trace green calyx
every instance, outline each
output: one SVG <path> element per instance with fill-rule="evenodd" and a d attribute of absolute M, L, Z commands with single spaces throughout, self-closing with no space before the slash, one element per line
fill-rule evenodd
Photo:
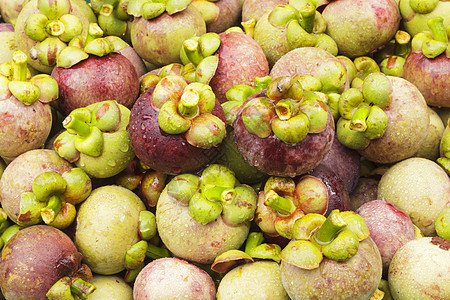
<path fill-rule="evenodd" d="M 247 102 L 242 111 L 242 120 L 247 130 L 251 133 L 261 138 L 265 138 L 271 135 L 272 133 L 284 143 L 293 145 L 303 140 L 308 133 L 319 133 L 325 130 L 328 119 L 328 109 L 320 94 L 312 92 L 304 91 L 301 84 L 302 76 L 283 76 L 271 81 L 267 86 L 266 97 L 255 98 Z"/>
<path fill-rule="evenodd" d="M 72 204 L 80 203 L 88 197 L 92 188 L 90 178 L 80 169 L 74 168 L 65 172 L 61 175 L 54 172 L 45 172 L 38 175 L 34 180 L 32 184 L 32 192 L 25 192 L 21 194 L 20 207 L 19 215 L 17 220 L 20 224 L 25 226 L 37 224 L 42 220 L 47 224 L 57 227 L 60 225 L 64 228 L 71 224 L 75 217 L 75 213 L 70 213 L 71 207 L 64 207 L 68 204 Z M 64 215 L 59 215 L 61 211 Z"/>
<path fill-rule="evenodd" d="M 97 288 L 90 283 L 85 281 L 82 279 L 77 277 L 71 278 L 67 276 L 60 279 L 50 288 L 46 294 L 47 299 L 52 300 L 71 300 L 76 298 L 79 299 L 87 299 L 87 296 L 93 292 Z"/>
<path fill-rule="evenodd" d="M 135 0 L 129 0 L 127 6 L 127 13 L 135 17 L 142 17 L 149 20 L 150 19 L 156 18 L 165 12 L 170 15 L 172 15 L 176 13 L 184 10 L 193 0 Z"/>
<path fill-rule="evenodd" d="M 124 48 L 123 42 L 118 43 L 115 36 L 109 37 L 103 37 L 104 32 L 98 23 L 90 23 L 88 29 L 87 35 L 83 36 L 79 34 L 73 37 L 70 41 L 67 47 L 63 47 L 57 57 L 56 66 L 64 68 L 69 68 L 81 61 L 87 59 L 89 55 L 93 55 L 101 57 L 113 52 L 118 51 Z"/>
<path fill-rule="evenodd" d="M 331 212 L 327 218 L 322 215 L 313 213 L 304 215 L 295 221 L 293 232 L 293 236 L 294 240 L 289 243 L 287 247 L 282 250 L 280 254 L 281 258 L 286 262 L 297 266 L 304 269 L 311 269 L 318 268 L 324 256 L 330 259 L 338 261 L 345 261 L 351 258 L 357 253 L 359 247 L 359 243 L 370 235 L 363 219 L 358 215 L 353 212 L 340 212 L 336 209 Z M 299 251 L 298 247 L 302 247 L 303 251 Z"/>
<path fill-rule="evenodd" d="M 415 47 L 421 46 L 421 50 L 425 57 L 432 59 L 440 55 L 445 52 L 448 52 L 449 43 L 449 39 L 447 30 L 444 24 L 444 19 L 441 17 L 436 17 L 428 20 L 427 24 L 430 29 L 432 33 L 432 38 L 429 36 L 421 36 L 417 38 L 413 38 L 414 46 Z"/>
<path fill-rule="evenodd" d="M 165 132 L 169 134 L 185 134 L 188 143 L 196 147 L 206 149 L 216 146 L 222 142 L 226 135 L 225 123 L 212 113 L 215 106 L 215 95 L 209 85 L 197 82 L 187 84 L 182 76 L 172 75 L 164 78 L 157 83 L 153 97 L 153 103 L 159 106 L 158 120 L 160 128 Z M 167 86 L 169 90 L 164 89 Z M 175 84 L 168 84 L 170 82 Z"/>
<path fill-rule="evenodd" d="M 380 72 L 373 72 L 366 76 L 361 85 L 362 92 L 358 89 L 353 87 L 343 92 L 339 98 L 338 109 L 341 118 L 338 121 L 336 125 L 336 132 L 340 142 L 352 149 L 362 149 L 368 146 L 370 140 L 376 139 L 382 137 L 386 131 L 388 118 L 383 109 L 390 107 L 392 87 L 390 81 L 384 73 Z"/>
<path fill-rule="evenodd" d="M 208 84 L 215 74 L 218 64 L 218 53 L 221 43 L 218 33 L 208 32 L 199 37 L 194 37 L 187 39 L 184 41 L 180 50 L 180 58 L 183 64 L 189 71 L 184 75 L 187 80 L 189 80 Z"/>
<path fill-rule="evenodd" d="M 123 129 L 119 129 L 122 118 L 122 112 L 117 102 L 113 100 L 109 100 L 98 103 L 93 106 L 85 107 L 76 109 L 69 114 L 63 121 L 63 126 L 67 131 L 60 134 L 54 142 L 55 148 L 59 155 L 66 159 L 73 162 L 79 158 L 79 153 L 94 157 L 100 157 L 104 152 L 104 133 L 111 133 L 118 132 Z"/>
<path fill-rule="evenodd" d="M 71 7 L 70 0 L 60 1 L 38 0 L 38 8 L 40 12 L 30 16 L 25 20 L 24 29 L 26 35 L 31 39 L 39 43 L 31 49 L 31 56 L 39 59 L 41 63 L 50 66 L 54 66 L 56 62 L 55 58 L 67 45 L 73 38 L 81 34 L 83 30 L 83 25 L 80 19 L 70 13 Z M 53 48 L 57 49 L 58 52 L 50 51 Z"/>
<path fill-rule="evenodd" d="M 232 170 L 222 165 L 213 164 L 204 169 L 200 177 L 190 174 L 184 174 L 176 176 L 167 186 L 167 193 L 176 199 L 183 205 L 188 205 L 191 217 L 197 222 L 202 225 L 206 225 L 221 216 L 224 222 L 231 225 L 237 225 L 252 220 L 256 209 L 257 194 L 250 186 L 237 184 L 236 179 Z"/>
<path fill-rule="evenodd" d="M 31 105 L 39 100 L 43 103 L 47 103 L 55 100 L 58 96 L 58 87 L 56 82 L 50 75 L 39 74 L 30 78 L 27 66 L 27 56 L 23 52 L 18 50 L 13 53 L 13 60 L 9 62 L 3 63 L 0 67 L 0 95 L 1 99 L 7 99 L 12 95 L 21 102 L 26 105 Z"/>

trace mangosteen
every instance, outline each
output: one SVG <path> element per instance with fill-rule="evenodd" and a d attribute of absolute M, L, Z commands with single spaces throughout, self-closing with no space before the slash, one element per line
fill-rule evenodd
<path fill-rule="evenodd" d="M 270 175 L 283 177 L 288 176 L 293 177 L 304 174 L 315 168 L 329 151 L 334 137 L 334 122 L 333 117 L 328 107 L 323 100 L 320 94 L 310 91 L 304 91 L 298 76 L 284 76 L 273 79 L 264 91 L 249 98 L 239 107 L 233 124 L 235 140 L 240 153 L 247 162 L 262 172 Z"/>
<path fill-rule="evenodd" d="M 103 32 L 96 23 L 90 23 L 87 36 L 77 36 L 78 46 L 72 45 L 64 49 L 59 53 L 56 66 L 52 72 L 52 77 L 58 82 L 59 92 L 59 98 L 54 104 L 55 108 L 64 115 L 68 115 L 72 110 L 90 105 L 101 101 L 114 100 L 130 109 L 133 105 L 139 95 L 139 78 L 136 69 L 130 61 L 124 56 L 114 52 L 123 48 L 123 42 L 120 42 L 120 38 L 111 36 L 102 38 Z"/>
<path fill-rule="evenodd" d="M 367 202 L 377 199 L 377 192 L 378 188 L 379 178 L 365 177 L 361 176 L 359 179 L 357 184 L 354 190 L 350 194 L 351 210 L 355 211 L 362 205 Z"/>
<path fill-rule="evenodd" d="M 421 32 L 414 36 L 411 42 L 412 47 L 411 52 L 407 57 L 403 67 L 403 78 L 415 85 L 423 95 L 428 105 L 440 107 L 450 107 L 450 96 L 448 92 L 450 85 L 448 78 L 450 75 L 450 59 L 448 56 L 448 34 L 444 24 L 444 20 L 442 17 L 430 18 L 427 23 L 429 28 L 424 29 L 425 31 Z"/>
<path fill-rule="evenodd" d="M 437 17 L 441 17 L 445 18 L 444 22 L 445 26 L 450 25 L 450 21 L 447 16 L 450 12 L 450 5 L 445 1 L 440 0 L 436 1 L 421 0 L 417 1 L 403 0 L 398 0 L 399 9 L 402 17 L 401 23 L 404 28 L 413 36 L 428 29 L 427 24 L 428 20 Z"/>
<path fill-rule="evenodd" d="M 413 156 L 426 158 L 434 161 L 440 157 L 440 146 L 443 135 L 445 130 L 445 126 L 438 114 L 432 109 L 429 106 L 428 108 L 430 119 L 430 123 L 428 128 L 428 132 L 419 150 Z"/>
<path fill-rule="evenodd" d="M 90 6 L 85 1 L 77 0 L 61 0 L 57 1 L 47 0 L 30 0 L 22 9 L 17 18 L 15 28 L 16 42 L 19 50 L 23 51 L 28 56 L 29 64 L 35 69 L 43 73 L 50 74 L 56 63 L 57 57 L 60 51 L 65 48 L 74 37 L 81 34 L 87 34 L 89 23 L 98 21 Z"/>
<path fill-rule="evenodd" d="M 168 75 L 159 79 L 157 84 L 147 90 L 140 96 L 131 110 L 130 121 L 127 129 L 130 135 L 131 144 L 137 157 L 151 169 L 168 174 L 177 174 L 198 171 L 217 156 L 226 133 L 225 118 L 223 110 L 210 86 L 197 82 L 189 83 L 183 77 L 176 75 Z"/>
<path fill-rule="evenodd" d="M 389 268 L 388 281 L 391 294 L 394 299 L 448 299 L 450 296 L 450 274 L 448 271 L 450 267 L 450 241 L 437 237 L 425 237 L 412 240 L 407 243 L 397 251 L 392 260 Z"/>
<path fill-rule="evenodd" d="M 361 205 L 356 211 L 364 220 L 370 232 L 370 236 L 379 249 L 383 264 L 383 270 L 386 275 L 391 261 L 398 249 L 411 240 L 415 239 L 415 228 L 410 218 L 407 213 L 397 206 L 389 202 L 382 200 L 372 200 Z"/>
<path fill-rule="evenodd" d="M 17 18 L 19 14 L 23 7 L 25 0 L 1 0 L 0 3 L 0 12 L 3 22 L 13 24 L 15 24 Z"/>
<path fill-rule="evenodd" d="M 412 156 L 419 150 L 427 135 L 430 119 L 427 105 L 419 90 L 412 84 L 403 78 L 391 76 L 387 76 L 380 72 L 373 72 L 365 77 L 360 89 L 353 87 L 345 91 L 340 95 L 338 104 L 340 117 L 336 126 L 336 133 L 340 142 L 350 148 L 357 150 L 361 156 L 373 162 L 385 164 L 394 163 Z"/>
<path fill-rule="evenodd" d="M 294 49 L 302 47 L 316 47 L 324 49 L 334 55 L 338 55 L 338 48 L 336 43 L 330 36 L 325 33 L 325 22 L 320 12 L 316 11 L 315 6 L 310 2 L 300 2 L 291 4 L 279 4 L 270 11 L 261 16 L 254 26 L 253 31 L 253 37 L 263 50 L 268 60 L 270 66 L 272 67 L 281 56 Z"/>
<path fill-rule="evenodd" d="M 200 11 L 190 4 L 191 1 L 169 1 L 167 4 L 163 2 L 153 3 L 153 1 L 140 1 L 130 0 L 127 5 L 127 13 L 134 17 L 129 25 L 130 31 L 131 43 L 133 47 L 142 59 L 156 66 L 164 66 L 173 63 L 181 63 L 179 55 L 182 44 L 184 40 L 206 33 L 206 26 L 205 21 Z"/>
<path fill-rule="evenodd" d="M 257 194 L 250 186 L 238 183 L 232 170 L 224 166 L 213 164 L 205 168 L 199 176 L 189 173 L 180 174 L 173 178 L 165 187 L 158 201 L 156 209 L 156 221 L 159 235 L 164 245 L 176 256 L 191 261 L 206 264 L 211 264 L 219 254 L 232 249 L 239 249 L 246 239 L 250 228 L 250 222 L 253 218 L 256 208 Z"/>
<path fill-rule="evenodd" d="M 102 300 L 106 299 L 113 300 L 133 300 L 133 290 L 131 286 L 127 283 L 126 283 L 122 277 L 115 275 L 102 275 L 94 274 L 92 279 L 92 283 L 96 289 L 90 294 L 88 296 L 86 300 Z"/>
<path fill-rule="evenodd" d="M 441 140 L 440 145 L 440 157 L 435 161 L 448 173 L 446 174 L 450 174 L 450 122 L 448 118 L 447 123 L 447 125 L 444 130 Z"/>
<path fill-rule="evenodd" d="M 238 24 L 241 17 L 242 6 L 244 1 L 240 0 L 195 0 L 190 3 L 200 11 L 204 18 L 206 25 L 206 31 L 209 32 L 221 33 L 229 28 Z"/>
<path fill-rule="evenodd" d="M 67 228 L 75 218 L 76 212 L 75 205 L 85 200 L 91 192 L 92 184 L 88 175 L 82 170 L 74 167 L 68 162 L 60 157 L 54 150 L 42 149 L 28 150 L 16 158 L 6 167 L 0 180 L 0 195 L 2 207 L 12 221 L 21 226 L 29 226 L 37 224 L 42 221 L 57 228 Z"/>
<path fill-rule="evenodd" d="M 194 37 L 184 41 L 181 49 L 180 56 L 184 65 L 183 74 L 188 80 L 205 83 L 210 85 L 220 103 L 227 101 L 226 96 L 226 92 L 235 85 L 241 84 L 254 86 L 255 78 L 267 76 L 269 72 L 269 67 L 268 62 L 261 47 L 249 36 L 244 33 L 240 28 L 235 27 L 219 34 L 210 32 L 198 37 Z"/>
<path fill-rule="evenodd" d="M 375 293 L 382 276 L 382 263 L 380 253 L 376 245 L 369 236 L 369 232 L 362 217 L 351 211 L 340 212 L 339 210 L 333 210 L 327 218 L 317 214 L 306 214 L 295 222 L 293 235 L 294 239 L 280 252 L 281 262 L 281 277 L 283 286 L 291 299 L 309 299 L 322 297 L 328 299 L 368 299 Z"/>
<path fill-rule="evenodd" d="M 126 259 L 127 251 L 140 240 L 139 233 L 139 219 L 141 211 L 145 211 L 145 205 L 137 195 L 125 188 L 113 185 L 106 185 L 94 189 L 88 198 L 80 205 L 76 219 L 76 226 L 74 240 L 76 245 L 83 257 L 84 262 L 91 268 L 93 272 L 103 275 L 110 275 L 118 273 L 124 270 L 126 266 Z"/>
<path fill-rule="evenodd" d="M 403 209 L 409 216 L 414 224 L 422 231 L 425 236 L 433 236 L 436 234 L 435 227 L 435 221 L 438 215 L 450 202 L 450 178 L 442 168 L 435 162 L 424 158 L 420 158 L 412 157 L 399 162 L 391 166 L 381 178 L 378 187 L 378 198 L 389 202 Z"/>
<path fill-rule="evenodd" d="M 78 251 L 73 242 L 65 233 L 53 227 L 44 225 L 35 225 L 19 230 L 8 242 L 3 249 L 0 264 L 0 285 L 2 292 L 6 299 L 25 299 L 29 300 L 38 299 L 61 299 L 53 297 L 69 297 L 63 299 L 69 299 L 73 297 L 72 293 L 84 298 L 96 288 L 89 283 L 92 279 L 92 274 L 87 266 L 82 263 L 82 256 Z"/>
<path fill-rule="evenodd" d="M 372 1 L 356 0 L 341 0 L 337 1 L 332 1 L 326 5 L 322 13 L 324 19 L 326 24 L 326 32 L 337 44 L 340 54 L 352 58 L 367 55 L 375 51 L 389 42 L 395 34 L 399 26 L 401 17 L 398 6 L 395 1 L 389 0 L 376 0 Z"/>
<path fill-rule="evenodd" d="M 148 264 L 140 271 L 138 276 L 135 281 L 133 289 L 133 296 L 135 300 L 154 299 L 174 299 L 184 297 L 191 299 L 215 299 L 216 289 L 214 282 L 210 275 L 197 266 L 185 260 L 173 257 L 175 258 L 162 258 L 154 260 Z"/>
<path fill-rule="evenodd" d="M 261 260 L 250 263 L 247 263 L 236 267 L 226 273 L 220 281 L 217 291 L 217 300 L 228 299 L 245 299 L 278 300 L 289 299 L 289 298 L 281 282 L 280 264 L 274 261 L 265 260 Z"/>
<path fill-rule="evenodd" d="M 22 52 L 18 50 L 13 53 L 13 60 L 2 64 L 2 71 L 0 77 L 2 92 L 0 96 L 0 156 L 9 161 L 29 150 L 35 149 L 43 146 L 50 133 L 52 126 L 52 111 L 49 103 L 58 98 L 58 87 L 56 81 L 50 76 L 46 74 L 42 74 L 36 75 L 30 78 L 27 66 L 27 56 Z"/>
<path fill-rule="evenodd" d="M 130 110 L 116 101 L 111 100 L 94 103 L 85 107 L 75 109 L 63 120 L 63 125 L 66 130 L 59 134 L 56 138 L 53 143 L 55 151 L 62 157 L 85 171 L 89 176 L 97 178 L 108 178 L 116 175 L 125 169 L 135 156 L 126 128 L 129 122 Z"/>

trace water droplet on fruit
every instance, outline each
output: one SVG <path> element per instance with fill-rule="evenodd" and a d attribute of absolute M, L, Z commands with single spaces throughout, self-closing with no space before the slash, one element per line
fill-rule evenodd
<path fill-rule="evenodd" d="M 129 148 L 128 144 L 124 144 L 120 147 L 120 151 L 124 152 L 125 154 L 129 149 Z"/>
<path fill-rule="evenodd" d="M 109 160 L 107 163 L 107 165 L 111 167 L 115 167 L 116 165 L 116 161 L 112 160 Z"/>

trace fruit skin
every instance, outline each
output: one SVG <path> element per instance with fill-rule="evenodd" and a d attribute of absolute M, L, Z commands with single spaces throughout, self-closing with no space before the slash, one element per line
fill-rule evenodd
<path fill-rule="evenodd" d="M 373 162 L 385 164 L 394 163 L 412 156 L 418 151 L 427 134 L 430 121 L 428 109 L 426 102 L 419 90 L 411 82 L 399 77 L 387 76 L 392 84 L 392 91 L 391 93 L 392 101 L 390 106 L 383 109 L 388 118 L 388 122 L 386 130 L 384 134 L 381 138 L 371 140 L 369 146 L 359 151 L 360 155 Z"/>
<path fill-rule="evenodd" d="M 280 265 L 274 261 L 263 260 L 238 266 L 227 272 L 220 282 L 217 291 L 217 300 L 228 299 L 249 299 L 272 300 L 278 300 L 289 299 L 289 298 L 281 282 L 281 278 Z"/>
<path fill-rule="evenodd" d="M 181 63 L 180 55 L 180 51 L 183 41 L 194 36 L 200 36 L 206 32 L 206 24 L 200 12 L 190 5 L 184 10 L 171 15 L 164 13 L 155 19 L 147 20 L 142 17 L 135 18 L 129 23 L 130 29 L 131 42 L 133 47 L 142 59 L 156 66 L 163 66 L 172 63 Z"/>
<path fill-rule="evenodd" d="M 124 263 L 127 250 L 133 245 L 140 240 L 138 233 L 138 229 L 139 215 L 140 211 L 145 210 L 145 205 L 137 195 L 125 188 L 113 185 L 106 185 L 93 190 L 89 197 L 80 206 L 77 214 L 75 236 L 74 240 L 77 247 L 82 254 L 85 262 L 95 273 L 105 275 L 115 274 L 125 269 Z"/>
<path fill-rule="evenodd" d="M 397 300 L 410 299 L 450 299 L 450 259 L 449 240 L 445 240 L 429 237 L 425 237 L 410 241 L 397 251 L 392 260 L 390 265 L 388 277 L 389 286 L 392 297 Z"/>
<path fill-rule="evenodd" d="M 206 225 L 200 225 L 190 216 L 189 207 L 181 204 L 173 197 L 167 194 L 167 185 L 159 197 L 156 209 L 156 218 L 158 231 L 162 241 L 166 246 L 175 256 L 191 261 L 200 263 L 209 264 L 213 262 L 216 256 L 228 250 L 235 249 L 239 249 L 246 239 L 249 232 L 250 222 L 242 223 L 236 226 L 230 226 L 225 223 L 222 216 L 211 222 Z"/>
<path fill-rule="evenodd" d="M 423 53 L 419 51 L 420 52 L 411 52 L 406 59 L 403 69 L 404 73 L 403 78 L 415 85 L 420 91 L 424 97 L 428 105 L 440 107 L 450 107 L 450 94 L 448 91 L 450 88 L 450 84 L 448 79 L 450 75 L 450 59 L 444 53 L 432 59 L 425 57 Z"/>
<path fill-rule="evenodd" d="M 432 236 L 436 235 L 435 226 L 435 221 L 440 211 L 446 207 L 450 206 L 450 179 L 443 169 L 435 162 L 427 159 L 414 157 L 402 161 L 395 164 L 388 169 L 381 178 L 378 187 L 378 198 L 393 203 L 405 211 L 410 217 L 413 223 L 422 231 L 425 236 Z"/>
<path fill-rule="evenodd" d="M 23 153 L 27 151 L 41 147 L 45 142 L 50 133 L 52 125 L 52 114 L 50 105 L 37 101 L 31 105 L 26 105 L 13 96 L 8 99 L 0 100 L 0 135 L 2 138 L 0 142 L 0 155 L 7 160 L 11 160 Z"/>
<path fill-rule="evenodd" d="M 370 54 L 390 41 L 396 32 L 400 22 L 400 13 L 395 1 L 389 0 L 377 0 L 373 1 L 357 0 L 339 0 L 331 2 L 325 6 L 322 15 L 327 25 L 326 33 L 334 39 L 338 46 L 340 54 L 352 58 Z"/>
<path fill-rule="evenodd" d="M 215 299 L 216 288 L 213 280 L 209 274 L 195 265 L 178 258 L 161 258 L 153 261 L 146 265 L 140 272 L 134 283 L 133 294 L 135 300 L 154 299 L 176 299 L 182 297 L 189 299 Z"/>
<path fill-rule="evenodd" d="M 242 22 L 248 21 L 255 17 L 257 22 L 259 18 L 266 13 L 271 11 L 273 8 L 279 4 L 288 4 L 289 0 L 268 0 L 264 1 L 256 0 L 245 0 L 242 7 Z"/>
<path fill-rule="evenodd" d="M 312 270 L 308 270 L 300 268 L 282 261 L 281 266 L 281 276 L 283 284 L 288 294 L 291 299 L 317 299 L 320 297 L 324 299 L 369 299 L 377 288 L 382 276 L 382 263 L 380 254 L 376 245 L 370 237 L 360 242 L 357 253 L 351 258 L 344 262 L 335 261 L 325 257 L 318 268 Z"/>
<path fill-rule="evenodd" d="M 128 59 L 121 55 L 116 53 L 111 53 L 103 57 L 99 57 L 92 55 L 87 59 L 82 61 L 68 69 L 60 67 L 55 67 L 50 75 L 58 82 L 59 94 L 59 98 L 53 102 L 54 107 L 63 114 L 67 115 L 74 109 L 87 106 L 94 103 L 109 100 L 114 100 L 128 108 L 131 109 L 136 100 L 139 95 L 139 78 L 134 67 Z"/>
<path fill-rule="evenodd" d="M 263 77 L 269 74 L 269 65 L 263 51 L 256 41 L 246 34 L 239 32 L 224 32 L 219 34 L 221 45 L 218 52 L 219 58 L 218 66 L 215 74 L 209 83 L 216 95 L 216 99 L 221 103 L 227 101 L 226 93 L 229 89 L 238 84 L 242 84 L 254 86 L 255 77 Z"/>
<path fill-rule="evenodd" d="M 355 212 L 362 216 L 370 232 L 370 236 L 376 244 L 380 252 L 382 258 L 384 271 L 387 273 L 390 263 L 397 250 L 409 241 L 415 239 L 415 228 L 409 216 L 401 209 L 397 206 L 383 200 L 372 200 L 360 206 Z"/>
<path fill-rule="evenodd" d="M 113 275 L 94 275 L 93 278 L 92 283 L 96 288 L 93 293 L 88 295 L 87 300 L 101 300 L 105 299 L 114 300 L 133 300 L 133 292 L 132 287 L 125 282 L 122 277 L 117 276 Z"/>
<path fill-rule="evenodd" d="M 82 257 L 72 241 L 65 233 L 53 227 L 45 225 L 35 225 L 23 229 L 13 236 L 3 249 L 0 264 L 0 284 L 2 292 L 6 299 L 13 299 L 17 300 L 24 299 L 28 300 L 41 299 L 46 299 L 45 295 L 50 288 L 56 281 L 65 276 L 71 276 L 80 268 Z"/>
<path fill-rule="evenodd" d="M 53 172 L 61 174 L 72 169 L 72 166 L 58 155 L 55 150 L 41 149 L 33 149 L 35 150 L 30 150 L 20 155 L 7 166 L 0 180 L 0 198 L 3 208 L 13 222 L 18 222 L 17 219 L 19 215 L 20 203 L 20 196 L 23 192 L 32 191 L 32 184 L 35 177 L 44 172 Z"/>

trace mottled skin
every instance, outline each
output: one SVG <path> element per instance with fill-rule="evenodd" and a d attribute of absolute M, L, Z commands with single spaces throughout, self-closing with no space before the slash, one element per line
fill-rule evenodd
<path fill-rule="evenodd" d="M 371 141 L 368 147 L 357 151 L 364 157 L 373 162 L 386 164 L 389 163 L 394 163 L 412 156 L 418 151 L 428 132 L 430 119 L 427 105 L 424 98 L 418 89 L 411 82 L 399 77 L 388 76 L 392 86 L 392 90 L 391 94 L 392 100 L 391 105 L 383 109 L 388 117 L 388 121 L 386 131 L 382 137 Z"/>
<path fill-rule="evenodd" d="M 217 19 L 207 24 L 206 25 L 207 32 L 213 32 L 220 33 L 233 26 L 239 26 L 239 22 L 241 17 L 241 12 L 244 1 L 240 0 L 218 0 L 215 4 L 219 9 L 219 14 Z"/>
<path fill-rule="evenodd" d="M 5 170 L 0 180 L 0 198 L 2 207 L 13 222 L 17 222 L 20 206 L 20 193 L 32 191 L 32 184 L 36 176 L 44 172 L 55 172 L 61 175 L 63 173 L 72 169 L 72 166 L 58 155 L 55 150 L 41 149 L 36 149 L 34 150 L 30 150 L 20 155 L 9 164 Z"/>
<path fill-rule="evenodd" d="M 45 225 L 36 225 L 22 229 L 3 247 L 0 265 L 0 284 L 2 292 L 6 299 L 23 300 L 40 300 L 47 299 L 45 295 L 50 287 L 62 277 L 74 275 L 81 266 L 82 257 L 72 241 L 65 233 L 53 227 Z"/>
<path fill-rule="evenodd" d="M 226 273 L 224 277 L 221 280 L 217 290 L 217 299 L 222 300 L 226 299 L 231 300 L 247 299 L 270 300 L 287 300 L 289 298 L 281 282 L 281 278 L 280 265 L 274 261 L 266 260 L 263 260 L 238 266 Z"/>
<path fill-rule="evenodd" d="M 432 236 L 436 235 L 435 226 L 435 221 L 439 213 L 446 207 L 450 207 L 450 178 L 442 168 L 435 162 L 427 159 L 414 157 L 406 159 L 395 164 L 388 169 L 381 178 L 378 187 L 378 199 L 385 200 L 396 205 L 405 211 L 409 216 L 414 224 L 422 231 L 425 236 Z"/>
<path fill-rule="evenodd" d="M 177 174 L 197 171 L 217 156 L 220 150 L 221 145 L 207 149 L 198 148 L 188 143 L 184 134 L 168 134 L 160 129 L 158 121 L 158 112 L 151 103 L 154 87 L 152 87 L 142 94 L 137 100 L 131 111 L 130 120 L 127 129 L 130 135 L 130 141 L 136 155 L 143 163 L 155 170 L 170 174 Z M 225 115 L 222 108 L 216 98 L 216 105 L 212 112 L 215 115 L 225 122 Z"/>
<path fill-rule="evenodd" d="M 279 4 L 287 4 L 290 2 L 287 0 L 267 0 L 263 1 L 259 0 L 245 0 L 242 7 L 242 21 L 244 22 L 250 20 L 254 18 L 258 21 L 260 17 L 264 15 L 265 13 L 270 12 L 273 8 Z"/>
<path fill-rule="evenodd" d="M 54 63 L 50 66 L 44 65 L 38 60 L 33 60 L 29 55 L 29 50 L 40 42 L 38 42 L 31 39 L 25 34 L 24 29 L 26 19 L 31 15 L 37 13 L 41 13 L 37 7 L 38 0 L 30 0 L 23 8 L 16 21 L 15 28 L 16 43 L 19 49 L 28 55 L 28 64 L 40 72 L 50 74 L 56 63 L 56 56 L 52 57 L 49 57 L 49 61 L 53 59 Z M 81 21 L 83 25 L 83 35 L 87 34 L 89 23 L 93 22 L 96 23 L 97 19 L 93 11 L 85 1 L 81 0 L 71 0 L 71 7 L 70 14 L 77 16 Z"/>
<path fill-rule="evenodd" d="M 450 77 L 450 58 L 444 53 L 432 59 L 425 57 L 422 52 L 412 52 L 407 57 L 403 68 L 404 72 L 403 78 L 411 82 L 417 87 L 424 97 L 428 105 L 440 107 L 450 107 L 450 80 L 447 79 Z"/>
<path fill-rule="evenodd" d="M 411 299 L 450 299 L 450 249 L 450 241 L 437 238 L 427 237 L 413 240 L 409 242 L 399 249 L 392 259 L 389 270 L 388 279 L 390 291 L 394 299 L 402 300 Z"/>
<path fill-rule="evenodd" d="M 326 155 L 322 161 L 320 165 L 325 165 L 335 172 L 342 180 L 349 194 L 351 193 L 356 186 L 358 182 L 360 175 L 361 165 L 360 160 L 360 156 L 357 151 L 351 149 L 342 145 L 338 139 L 336 135 L 335 135 L 330 151 Z"/>
<path fill-rule="evenodd" d="M 341 62 L 335 56 L 323 49 L 312 47 L 300 47 L 290 51 L 279 58 L 272 68 L 269 74 L 273 79 L 284 76 L 291 76 L 295 74 L 302 75 L 310 75 L 314 76 L 316 71 L 323 62 L 332 61 Z M 350 84 L 347 77 L 344 88 L 348 88 Z"/>
<path fill-rule="evenodd" d="M 355 212 L 362 216 L 370 232 L 370 236 L 373 240 L 379 249 L 383 264 L 383 269 L 386 275 L 387 273 L 390 263 L 397 250 L 409 241 L 415 239 L 415 228 L 409 216 L 400 208 L 395 205 L 383 200 L 372 200 L 360 206 Z"/>
<path fill-rule="evenodd" d="M 320 133 L 314 134 L 309 134 L 302 140 L 294 145 L 288 145 L 275 136 L 273 132 L 266 138 L 261 138 L 247 131 L 242 120 L 242 111 L 246 102 L 244 102 L 238 112 L 235 122 L 233 123 L 235 139 L 238 149 L 245 161 L 262 172 L 274 176 L 288 176 L 293 177 L 304 174 L 314 169 L 319 164 L 330 149 L 335 134 L 333 117 L 329 111 L 327 123 L 325 130 Z"/>
<path fill-rule="evenodd" d="M 18 16 L 23 7 L 24 0 L 0 0 L 0 12 L 3 22 L 8 23 L 15 22 L 15 20 Z"/>
<path fill-rule="evenodd" d="M 210 275 L 195 265 L 178 258 L 161 258 L 153 261 L 146 265 L 140 272 L 134 283 L 133 294 L 134 300 L 161 299 L 196 299 L 215 300 L 216 289 L 214 282 Z"/>
<path fill-rule="evenodd" d="M 217 69 L 215 74 L 209 83 L 216 95 L 216 97 L 220 103 L 227 101 L 225 94 L 228 89 L 238 84 L 243 84 L 253 86 L 255 77 L 263 77 L 269 75 L 269 66 L 263 51 L 260 46 L 256 43 L 254 39 L 243 33 L 237 32 L 220 33 L 221 46 L 218 51 L 219 61 Z"/>
<path fill-rule="evenodd" d="M 111 53 L 102 57 L 90 55 L 88 59 L 82 61 L 68 69 L 60 67 L 55 67 L 51 75 L 57 81 L 59 90 L 59 98 L 53 104 L 63 115 L 67 115 L 74 109 L 87 106 L 94 103 L 109 100 L 114 100 L 128 108 L 131 108 L 139 95 L 139 77 L 134 67 L 126 57 L 116 53 Z"/>
<path fill-rule="evenodd" d="M 399 26 L 400 20 L 400 13 L 397 4 L 391 0 L 377 0 L 373 1 L 361 0 L 341 0 L 337 1 L 332 1 L 325 6 L 322 14 L 327 25 L 326 33 L 332 37 L 336 42 L 338 46 L 340 54 L 352 58 L 369 54 L 381 47 L 392 39 Z"/>
<path fill-rule="evenodd" d="M 377 288 L 382 276 L 382 263 L 380 254 L 376 245 L 370 237 L 360 242 L 357 254 L 345 262 L 338 262 L 325 257 L 318 268 L 311 270 L 302 269 L 282 261 L 281 266 L 281 274 L 282 282 L 290 298 L 294 300 L 301 299 L 347 299 L 351 300 L 364 299 L 369 299 L 373 294 Z"/>
<path fill-rule="evenodd" d="M 166 12 L 156 18 L 148 20 L 141 17 L 134 18 L 130 23 L 130 33 L 132 45 L 141 58 L 157 66 L 163 66 L 172 63 L 182 63 L 179 56 L 183 41 L 194 36 L 200 36 L 206 32 L 206 25 L 202 16 L 198 10 L 189 5 L 185 10 L 176 13 L 170 16 Z"/>
<path fill-rule="evenodd" d="M 324 165 L 320 164 L 310 174 L 318 178 L 326 185 L 328 193 L 328 207 L 325 216 L 328 216 L 331 211 L 335 209 L 339 209 L 341 211 L 347 211 L 351 209 L 350 199 L 349 195 L 341 178 L 331 169 Z"/>
<path fill-rule="evenodd" d="M 236 226 L 228 226 L 220 215 L 216 220 L 204 225 L 199 224 L 190 216 L 189 207 L 181 204 L 173 197 L 167 194 L 167 189 L 164 189 L 159 198 L 156 209 L 156 218 L 158 231 L 162 241 L 166 246 L 175 256 L 191 261 L 205 264 L 209 264 L 213 262 L 216 256 L 228 250 L 235 249 L 239 249 L 246 239 L 249 232 L 250 223 L 246 222 Z"/>
<path fill-rule="evenodd" d="M 0 100 L 0 155 L 6 159 L 11 160 L 23 153 L 29 150 L 36 149 L 42 146 L 45 142 L 50 133 L 52 125 L 52 114 L 50 105 L 42 103 L 38 100 L 33 105 L 25 105 L 15 97 L 11 95 L 8 99 Z"/>

